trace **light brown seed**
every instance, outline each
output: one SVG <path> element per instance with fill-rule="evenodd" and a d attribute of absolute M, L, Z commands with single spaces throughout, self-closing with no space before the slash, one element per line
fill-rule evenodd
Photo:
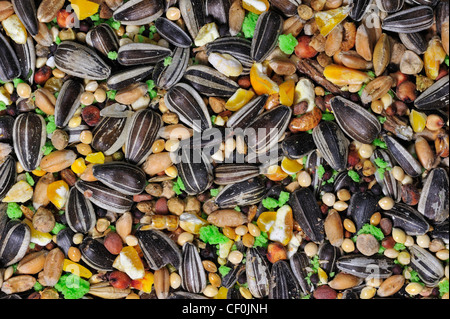
<path fill-rule="evenodd" d="M 387 35 L 383 33 L 380 38 L 377 42 L 374 49 L 373 56 L 373 66 L 376 76 L 380 76 L 384 71 L 387 67 L 391 59 L 391 49 L 389 39 Z"/>
<path fill-rule="evenodd" d="M 393 295 L 401 289 L 404 284 L 405 280 L 405 278 L 401 275 L 393 275 L 385 280 L 380 286 L 377 292 L 377 295 L 381 297 L 388 297 Z"/>
<path fill-rule="evenodd" d="M 327 218 L 325 220 L 324 225 L 325 233 L 331 245 L 338 247 L 342 244 L 344 237 L 344 235 L 342 221 L 339 214 L 336 210 L 333 209 L 328 212 Z"/>
<path fill-rule="evenodd" d="M 154 286 L 155 292 L 159 300 L 160 299 L 165 299 L 168 297 L 170 286 L 170 281 L 168 268 L 164 267 L 154 272 Z"/>
<path fill-rule="evenodd" d="M 65 149 L 66 150 L 61 150 L 55 151 L 43 157 L 40 163 L 40 168 L 47 172 L 54 173 L 59 172 L 66 168 L 70 167 L 73 164 L 77 157 L 76 153 L 74 151 Z"/>
<path fill-rule="evenodd" d="M 39 273 L 42 269 L 43 269 L 47 253 L 47 251 L 43 250 L 42 250 L 38 252 L 34 252 L 27 255 L 18 263 L 17 268 L 17 273 L 20 274 L 30 274 L 30 275 Z"/>
<path fill-rule="evenodd" d="M 7 294 L 11 294 L 23 292 L 32 289 L 36 282 L 36 280 L 33 276 L 29 275 L 18 275 L 20 276 L 16 276 L 12 277 L 4 282 L 1 288 L 1 291 Z"/>
<path fill-rule="evenodd" d="M 63 265 L 65 256 L 64 255 L 60 248 L 53 248 L 48 254 L 45 261 L 43 271 L 43 278 L 47 286 L 55 286 L 57 282 L 58 282 L 63 270 Z"/>

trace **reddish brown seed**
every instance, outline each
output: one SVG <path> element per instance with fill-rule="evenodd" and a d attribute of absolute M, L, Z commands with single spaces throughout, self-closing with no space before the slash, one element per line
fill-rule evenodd
<path fill-rule="evenodd" d="M 404 102 L 400 101 L 396 101 L 391 105 L 395 106 L 397 116 L 404 116 L 409 109 L 407 105 Z"/>
<path fill-rule="evenodd" d="M 409 103 L 413 102 L 416 98 L 417 96 L 416 90 L 416 86 L 413 82 L 409 81 L 406 81 L 401 83 L 401 84 L 397 86 L 396 94 L 399 99 L 404 102 Z"/>
<path fill-rule="evenodd" d="M 251 85 L 250 81 L 250 77 L 248 76 L 243 76 L 238 79 L 238 84 L 241 88 L 246 89 L 248 89 Z"/>
<path fill-rule="evenodd" d="M 350 152 L 349 150 L 348 156 L 347 163 L 348 161 L 348 166 L 353 167 L 359 163 L 360 161 L 360 159 L 357 151 L 355 150 L 351 150 Z"/>
<path fill-rule="evenodd" d="M 419 191 L 414 185 L 410 184 L 407 184 L 402 186 L 402 193 L 401 197 L 403 202 L 408 205 L 413 206 L 417 204 L 419 200 L 420 196 L 420 192 Z"/>
<path fill-rule="evenodd" d="M 304 101 L 298 103 L 293 106 L 293 114 L 296 115 L 301 115 L 305 113 L 308 108 L 308 102 Z"/>
<path fill-rule="evenodd" d="M 133 197 L 133 201 L 135 202 L 148 201 L 153 199 L 153 197 L 149 194 L 140 194 L 138 195 L 134 195 Z"/>
<path fill-rule="evenodd" d="M 46 81 L 50 78 L 52 74 L 52 70 L 49 66 L 45 65 L 38 70 L 37 70 L 34 76 L 34 80 L 36 84 L 40 85 L 44 85 Z"/>
<path fill-rule="evenodd" d="M 123 247 L 122 239 L 121 238 L 118 234 L 114 232 L 110 232 L 105 238 L 104 243 L 104 245 L 111 254 L 118 255 L 122 249 Z"/>
<path fill-rule="evenodd" d="M 77 178 L 75 174 L 71 169 L 67 168 L 60 172 L 61 176 L 61 179 L 65 181 L 70 187 L 74 186 L 77 180 Z"/>
<path fill-rule="evenodd" d="M 100 120 L 100 111 L 96 106 L 90 105 L 83 108 L 81 115 L 86 124 L 90 126 L 94 126 L 97 125 Z"/>
<path fill-rule="evenodd" d="M 163 197 L 162 197 L 158 199 L 155 204 L 155 210 L 156 214 L 160 214 L 164 215 L 169 213 L 167 202 L 167 199 Z"/>
<path fill-rule="evenodd" d="M 389 237 L 385 237 L 382 241 L 381 244 L 384 248 L 389 249 L 389 248 L 393 248 L 395 244 L 395 241 L 392 236 L 387 236 Z"/>
<path fill-rule="evenodd" d="M 405 81 L 408 80 L 408 76 L 399 71 L 396 72 L 391 74 L 390 73 L 390 77 L 394 79 L 393 87 L 395 87 L 399 85 Z"/>
<path fill-rule="evenodd" d="M 384 235 L 386 236 L 390 234 L 392 230 L 393 225 L 391 220 L 387 218 L 382 218 L 380 222 L 380 227 Z"/>
<path fill-rule="evenodd" d="M 337 292 L 333 289 L 327 285 L 322 285 L 317 287 L 313 294 L 315 300 L 316 299 L 336 299 L 337 295 Z"/>

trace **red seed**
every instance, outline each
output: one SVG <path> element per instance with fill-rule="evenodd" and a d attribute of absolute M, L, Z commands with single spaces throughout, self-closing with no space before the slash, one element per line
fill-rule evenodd
<path fill-rule="evenodd" d="M 167 199 L 163 197 L 162 197 L 158 199 L 155 204 L 155 210 L 156 214 L 160 214 L 164 215 L 169 213 L 168 207 L 167 204 Z"/>
<path fill-rule="evenodd" d="M 35 73 L 34 78 L 35 83 L 39 85 L 44 85 L 46 81 L 50 78 L 52 74 L 52 70 L 49 66 L 45 65 L 42 67 Z"/>
<path fill-rule="evenodd" d="M 348 154 L 348 165 L 349 167 L 353 167 L 359 163 L 360 161 L 360 159 L 357 151 L 355 150 L 350 150 Z"/>
<path fill-rule="evenodd" d="M 300 58 L 312 58 L 318 53 L 314 48 L 309 45 L 311 40 L 311 36 L 304 35 L 297 38 L 298 42 L 298 43 L 294 50 L 295 50 L 295 55 L 299 57 Z"/>
<path fill-rule="evenodd" d="M 402 201 L 406 204 L 412 206 L 416 205 L 418 202 L 420 197 L 420 193 L 416 187 L 410 184 L 408 184 L 402 186 L 402 195 L 401 193 Z"/>
<path fill-rule="evenodd" d="M 100 111 L 96 106 L 90 105 L 83 108 L 81 115 L 86 124 L 90 126 L 94 126 L 97 125 L 100 120 L 101 116 L 100 115 Z"/>

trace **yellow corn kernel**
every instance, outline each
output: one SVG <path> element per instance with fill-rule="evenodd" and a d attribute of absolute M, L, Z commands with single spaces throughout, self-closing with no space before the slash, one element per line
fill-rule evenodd
<path fill-rule="evenodd" d="M 331 65 L 326 66 L 323 73 L 327 80 L 338 86 L 350 85 L 355 84 L 361 84 L 369 81 L 371 79 L 367 73 L 349 68 L 339 65 L 333 64 L 329 64 Z"/>
<path fill-rule="evenodd" d="M 85 161 L 84 159 L 80 157 L 81 158 L 76 159 L 72 165 L 71 166 L 72 171 L 76 174 L 82 174 L 85 170 L 87 166 L 86 167 Z"/>
<path fill-rule="evenodd" d="M 86 161 L 93 164 L 103 164 L 105 161 L 105 157 L 103 153 L 102 152 L 99 152 L 95 153 L 91 153 L 86 156 Z"/>

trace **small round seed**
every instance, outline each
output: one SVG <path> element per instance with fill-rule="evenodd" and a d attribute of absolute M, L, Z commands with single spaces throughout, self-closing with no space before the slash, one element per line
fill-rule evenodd
<path fill-rule="evenodd" d="M 136 236 L 132 235 L 128 235 L 127 237 L 126 235 L 125 241 L 128 246 L 134 246 L 138 245 L 138 240 Z"/>
<path fill-rule="evenodd" d="M 90 92 L 84 92 L 81 94 L 80 101 L 81 103 L 85 105 L 91 105 L 94 101 L 94 94 Z"/>
<path fill-rule="evenodd" d="M 208 279 L 211 285 L 217 288 L 219 288 L 221 285 L 221 277 L 216 273 L 209 273 L 208 275 Z"/>
<path fill-rule="evenodd" d="M 253 297 L 249 289 L 242 286 L 239 289 L 240 292 L 242 296 L 246 299 L 252 299 Z"/>
<path fill-rule="evenodd" d="M 347 238 L 345 239 L 344 239 L 341 245 L 342 250 L 347 253 L 350 253 L 354 251 L 355 250 L 355 246 L 353 241 L 351 239 Z"/>
<path fill-rule="evenodd" d="M 312 257 L 316 255 L 318 251 L 318 247 L 316 243 L 312 242 L 310 242 L 305 245 L 304 250 L 305 254 L 309 257 Z"/>
<path fill-rule="evenodd" d="M 336 196 L 332 193 L 325 193 L 322 197 L 322 202 L 329 207 L 332 207 L 334 204 L 336 200 Z"/>
<path fill-rule="evenodd" d="M 386 196 L 386 197 L 381 198 L 378 203 L 381 208 L 386 211 L 392 209 L 395 203 L 393 199 L 389 197 Z"/>
<path fill-rule="evenodd" d="M 244 246 L 249 247 L 247 248 L 253 247 L 255 241 L 255 237 L 248 233 L 247 233 L 242 236 L 242 241 L 244 245 Z"/>
<path fill-rule="evenodd" d="M 82 233 L 77 233 L 73 236 L 72 240 L 75 245 L 79 245 L 83 240 L 84 236 Z"/>
<path fill-rule="evenodd" d="M 235 251 L 230 252 L 228 256 L 228 260 L 232 263 L 234 264 L 238 264 L 242 261 L 243 257 L 243 254 L 239 251 L 235 250 Z"/>
<path fill-rule="evenodd" d="M 377 288 L 382 284 L 383 280 L 384 279 L 378 278 L 370 277 L 372 278 L 366 279 L 366 284 L 367 286 Z"/>
<path fill-rule="evenodd" d="M 348 204 L 346 202 L 342 201 L 338 201 L 334 203 L 333 208 L 338 211 L 343 211 L 347 209 L 348 208 Z"/>
<path fill-rule="evenodd" d="M 448 249 L 444 249 L 442 250 L 441 250 L 436 253 L 436 257 L 441 260 L 448 260 L 449 258 L 449 251 Z"/>
<path fill-rule="evenodd" d="M 202 264 L 206 271 L 214 273 L 217 272 L 217 266 L 212 261 L 208 260 L 204 260 L 203 262 L 202 260 Z"/>
<path fill-rule="evenodd" d="M 405 291 L 412 296 L 417 295 L 421 293 L 423 289 L 423 287 L 420 283 L 412 282 L 413 283 L 409 283 L 405 288 Z"/>
<path fill-rule="evenodd" d="M 100 218 L 97 220 L 96 227 L 97 231 L 101 233 L 103 233 L 110 225 L 110 221 L 108 219 L 104 218 Z"/>
<path fill-rule="evenodd" d="M 175 152 L 179 147 L 180 142 L 177 140 L 170 140 L 172 139 L 165 141 L 165 150 L 169 152 Z"/>
<path fill-rule="evenodd" d="M 164 171 L 167 176 L 172 177 L 173 177 L 173 178 L 178 176 L 178 172 L 177 168 L 173 165 L 171 166 Z"/>
<path fill-rule="evenodd" d="M 376 288 L 372 287 L 368 287 L 366 286 L 361 290 L 360 297 L 362 299 L 370 299 L 374 297 L 376 292 Z"/>
<path fill-rule="evenodd" d="M 337 192 L 337 196 L 340 201 L 345 201 L 343 202 L 350 200 L 351 196 L 350 192 L 346 189 L 341 189 Z"/>
<path fill-rule="evenodd" d="M 19 83 L 17 86 L 16 91 L 17 89 L 17 94 L 22 98 L 29 98 L 31 95 L 31 86 L 26 83 Z"/>
<path fill-rule="evenodd" d="M 175 7 L 171 7 L 167 9 L 166 14 L 167 19 L 172 20 L 170 21 L 175 21 L 180 19 L 181 15 L 181 14 L 179 9 Z"/>
<path fill-rule="evenodd" d="M 170 274 L 169 279 L 170 284 L 171 288 L 176 289 L 180 287 L 181 283 L 181 278 L 179 274 L 174 272 Z"/>
<path fill-rule="evenodd" d="M 81 155 L 86 156 L 92 153 L 92 149 L 90 145 L 82 143 L 80 143 L 76 145 L 77 150 Z"/>
<path fill-rule="evenodd" d="M 381 219 L 381 214 L 378 212 L 377 212 L 373 214 L 370 219 L 370 224 L 374 226 L 376 226 L 380 223 Z"/>
<path fill-rule="evenodd" d="M 399 253 L 398 251 L 392 248 L 387 248 L 389 249 L 384 250 L 384 255 L 389 258 L 394 259 L 398 257 Z"/>
<path fill-rule="evenodd" d="M 412 236 L 408 235 L 407 234 L 406 239 L 404 245 L 408 247 L 413 246 L 414 244 L 414 238 Z"/>
<path fill-rule="evenodd" d="M 297 180 L 301 187 L 308 187 L 310 186 L 312 181 L 309 173 L 305 171 L 301 171 L 298 175 Z"/>
<path fill-rule="evenodd" d="M 258 226 L 252 223 L 250 223 L 247 225 L 249 233 L 253 236 L 256 237 L 260 236 L 261 232 Z"/>
<path fill-rule="evenodd" d="M 222 229 L 224 235 L 230 239 L 235 240 L 237 235 L 235 232 L 236 231 L 232 228 L 227 226 Z"/>
<path fill-rule="evenodd" d="M 97 90 L 98 86 L 99 86 L 97 81 L 90 81 L 85 87 L 85 91 L 90 92 L 95 92 Z"/>
<path fill-rule="evenodd" d="M 365 159 L 367 159 L 371 157 L 373 153 L 373 149 L 371 145 L 369 144 L 362 144 L 358 151 L 360 156 Z"/>
<path fill-rule="evenodd" d="M 159 139 L 154 142 L 152 146 L 152 152 L 154 153 L 158 153 L 162 152 L 165 148 L 165 141 L 161 139 Z"/>
<path fill-rule="evenodd" d="M 404 251 L 400 252 L 397 258 L 398 262 L 399 262 L 403 265 L 408 265 L 410 262 L 410 255 L 407 251 Z"/>
<path fill-rule="evenodd" d="M 202 293 L 206 296 L 210 298 L 212 298 L 218 294 L 218 288 L 211 285 L 207 285 Z"/>
<path fill-rule="evenodd" d="M 392 229 L 392 236 L 395 241 L 395 242 L 399 243 L 404 244 L 406 240 L 406 235 L 404 231 L 398 228 L 393 227 L 395 228 Z"/>
<path fill-rule="evenodd" d="M 235 233 L 240 236 L 242 236 L 246 234 L 247 234 L 248 230 L 248 227 L 244 225 L 241 225 L 235 228 Z"/>
<path fill-rule="evenodd" d="M 420 235 L 416 237 L 416 239 L 417 245 L 423 248 L 428 248 L 430 244 L 430 237 L 426 234 L 422 235 Z"/>
<path fill-rule="evenodd" d="M 81 258 L 81 254 L 80 250 L 76 247 L 70 247 L 68 251 L 68 255 L 69 259 L 73 261 L 74 262 L 79 262 Z"/>
<path fill-rule="evenodd" d="M 351 233 L 355 233 L 356 231 L 356 227 L 353 221 L 347 218 L 347 219 L 344 220 L 343 225 L 345 229 Z"/>
<path fill-rule="evenodd" d="M 394 166 L 391 171 L 393 175 L 393 176 L 396 180 L 401 182 L 404 179 L 405 175 L 405 174 L 403 170 L 400 166 Z"/>
<path fill-rule="evenodd" d="M 187 232 L 183 232 L 178 236 L 177 243 L 181 246 L 182 246 L 187 242 L 192 242 L 194 238 L 194 235 L 191 233 Z"/>
<path fill-rule="evenodd" d="M 102 103 L 106 100 L 106 93 L 104 89 L 99 88 L 97 89 L 96 89 L 94 93 L 94 97 L 97 102 Z"/>
<path fill-rule="evenodd" d="M 81 116 L 76 116 L 72 117 L 69 121 L 68 126 L 71 128 L 75 128 L 81 125 L 82 120 Z"/>
<path fill-rule="evenodd" d="M 93 136 L 92 132 L 88 130 L 85 130 L 80 133 L 80 142 L 84 143 L 85 144 L 90 144 L 92 142 Z"/>

